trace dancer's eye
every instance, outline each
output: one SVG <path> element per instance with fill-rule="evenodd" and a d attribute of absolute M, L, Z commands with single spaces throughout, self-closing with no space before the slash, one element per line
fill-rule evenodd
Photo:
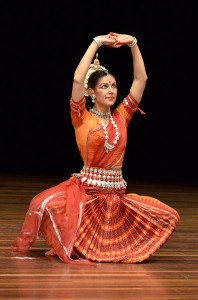
<path fill-rule="evenodd" d="M 108 86 L 109 85 L 105 84 L 100 87 L 104 89 L 108 88 Z"/>

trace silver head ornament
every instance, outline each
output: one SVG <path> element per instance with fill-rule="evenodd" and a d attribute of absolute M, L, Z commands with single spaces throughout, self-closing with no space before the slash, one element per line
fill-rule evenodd
<path fill-rule="evenodd" d="M 93 63 L 94 64 L 91 64 L 89 69 L 86 75 L 84 83 L 85 91 L 85 96 L 89 96 L 88 87 L 88 82 L 89 78 L 91 75 L 92 74 L 96 71 L 101 70 L 99 71 L 104 71 L 108 76 L 108 71 L 105 67 L 101 66 L 99 61 L 98 58 L 98 53 L 96 54 L 96 58 Z"/>

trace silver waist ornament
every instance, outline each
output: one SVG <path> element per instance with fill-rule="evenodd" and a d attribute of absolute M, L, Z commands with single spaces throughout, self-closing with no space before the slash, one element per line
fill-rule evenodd
<path fill-rule="evenodd" d="M 78 174 L 81 179 L 82 184 L 86 184 L 89 186 L 101 188 L 112 189 L 125 189 L 127 185 L 126 181 L 123 178 L 122 174 L 122 170 L 116 170 L 101 168 L 92 167 L 84 166 L 80 173 Z"/>

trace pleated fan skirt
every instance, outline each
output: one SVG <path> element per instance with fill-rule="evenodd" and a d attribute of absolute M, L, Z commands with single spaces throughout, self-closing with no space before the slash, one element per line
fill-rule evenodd
<path fill-rule="evenodd" d="M 90 260 L 100 262 L 113 262 L 134 263 L 143 261 L 153 254 L 156 250 L 160 248 L 172 233 L 179 219 L 179 215 L 174 209 L 154 198 L 146 196 L 142 196 L 135 194 L 113 194 L 99 193 L 87 202 L 79 230 L 75 238 L 74 252 L 82 257 Z"/>

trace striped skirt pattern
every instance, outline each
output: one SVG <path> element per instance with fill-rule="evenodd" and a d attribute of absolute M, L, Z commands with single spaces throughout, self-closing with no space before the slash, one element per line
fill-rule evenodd
<path fill-rule="evenodd" d="M 93 261 L 102 262 L 113 262 L 134 263 L 143 261 L 153 254 L 156 250 L 160 248 L 172 233 L 179 219 L 178 213 L 170 207 L 156 199 L 148 196 L 142 196 L 134 194 L 98 193 L 97 195 L 91 195 L 86 205 L 81 224 L 75 239 L 74 252 L 82 257 Z"/>

